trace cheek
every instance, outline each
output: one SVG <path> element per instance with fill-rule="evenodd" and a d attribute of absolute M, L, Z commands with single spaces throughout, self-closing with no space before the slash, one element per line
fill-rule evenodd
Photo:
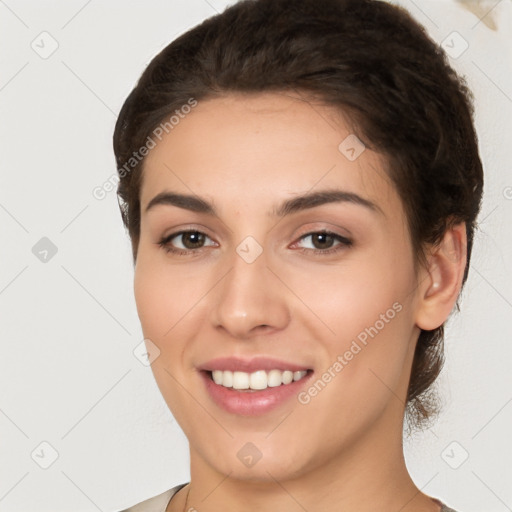
<path fill-rule="evenodd" d="M 357 254 L 338 265 L 329 266 L 311 265 L 309 269 L 280 268 L 280 274 L 299 300 L 295 309 L 301 320 L 309 319 L 308 323 L 321 334 L 323 339 L 337 349 L 343 348 L 339 343 L 356 337 L 376 324 L 379 331 L 390 330 L 388 325 L 395 324 L 398 317 L 397 309 L 403 309 L 407 301 L 411 301 L 413 297 L 411 293 L 414 281 L 413 265 L 405 252 L 402 258 L 388 251 L 381 250 L 380 253 Z"/>
<path fill-rule="evenodd" d="M 183 319 L 188 318 L 187 313 L 198 299 L 186 293 L 189 288 L 183 286 L 184 279 L 178 273 L 169 271 L 165 264 L 158 263 L 154 257 L 150 259 L 142 250 L 138 256 L 134 277 L 134 292 L 137 309 L 144 337 L 152 341 L 160 349 L 160 353 L 150 366 L 161 393 L 169 408 L 180 424 L 186 423 L 186 419 L 191 414 L 186 412 L 190 405 L 190 401 L 179 382 L 183 382 L 186 369 L 183 360 L 183 354 L 186 343 L 186 333 L 182 330 L 186 323 Z"/>
<path fill-rule="evenodd" d="M 162 334 L 164 326 L 163 325 L 164 312 L 167 308 L 167 297 L 163 292 L 164 288 L 158 278 L 158 270 L 145 263 L 143 255 L 139 253 L 134 276 L 134 294 L 137 310 L 143 331 L 145 337 L 149 338 L 158 337 Z"/>
<path fill-rule="evenodd" d="M 178 324 L 184 319 L 194 315 L 195 307 L 204 293 L 202 282 L 191 269 L 170 266 L 161 255 L 146 255 L 142 250 L 139 255 L 135 269 L 134 282 L 134 293 L 137 309 L 144 335 L 150 338 L 154 337 L 161 340 L 167 340 L 175 330 L 174 326 Z"/>
<path fill-rule="evenodd" d="M 389 387 L 394 390 L 400 387 L 408 366 L 412 337 L 414 333 L 413 296 L 411 290 L 414 285 L 414 274 L 412 258 L 400 258 L 381 252 L 380 258 L 373 258 L 365 264 L 334 268 L 309 276 L 308 281 L 296 279 L 292 286 L 299 291 L 302 301 L 314 310 L 315 316 L 308 314 L 301 315 L 304 319 L 309 318 L 310 328 L 315 330 L 318 339 L 322 341 L 326 357 L 322 362 L 324 367 L 317 377 L 329 382 L 325 387 L 325 396 L 321 382 L 318 387 L 322 389 L 322 407 L 332 407 L 333 402 L 344 408 L 355 407 L 353 413 L 357 415 L 361 397 L 368 403 L 367 412 L 386 402 L 390 395 Z M 315 286 L 310 286 L 313 278 Z"/>

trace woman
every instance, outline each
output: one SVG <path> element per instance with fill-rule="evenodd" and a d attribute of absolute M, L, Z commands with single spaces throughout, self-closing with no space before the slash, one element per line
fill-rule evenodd
<path fill-rule="evenodd" d="M 238 3 L 182 35 L 153 59 L 123 106 L 114 133 L 121 213 L 131 238 L 135 268 L 135 299 L 156 381 L 172 413 L 189 439 L 191 481 L 129 509 L 133 511 L 358 511 L 445 512 L 454 510 L 418 489 L 406 469 L 402 444 L 404 416 L 411 427 L 422 428 L 435 417 L 436 403 L 431 387 L 443 365 L 443 327 L 467 278 L 473 238 L 484 184 L 472 116 L 471 94 L 425 31 L 401 8 L 373 0 L 252 0 Z"/>

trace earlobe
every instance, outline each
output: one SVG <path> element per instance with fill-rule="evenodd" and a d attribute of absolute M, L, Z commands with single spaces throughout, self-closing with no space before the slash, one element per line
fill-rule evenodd
<path fill-rule="evenodd" d="M 467 242 L 465 222 L 449 227 L 445 233 L 442 240 L 436 245 L 431 248 L 428 258 L 428 268 L 423 271 L 419 285 L 418 296 L 419 301 L 416 316 L 416 325 L 424 330 L 432 330 L 442 325 L 450 314 L 460 293 L 467 257 L 466 250 Z"/>

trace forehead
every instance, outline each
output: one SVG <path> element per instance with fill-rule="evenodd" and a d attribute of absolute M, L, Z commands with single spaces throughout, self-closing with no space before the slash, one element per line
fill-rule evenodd
<path fill-rule="evenodd" d="M 143 209 L 154 196 L 166 189 L 202 195 L 215 201 L 230 200 L 232 204 L 269 203 L 277 196 L 284 198 L 315 189 L 341 189 L 364 195 L 384 209 L 397 208 L 398 197 L 384 169 L 386 164 L 385 158 L 366 148 L 352 131 L 350 125 L 339 110 L 284 93 L 266 93 L 255 95 L 230 95 L 200 102 L 159 140 L 147 156 L 144 163 L 141 203 Z"/>

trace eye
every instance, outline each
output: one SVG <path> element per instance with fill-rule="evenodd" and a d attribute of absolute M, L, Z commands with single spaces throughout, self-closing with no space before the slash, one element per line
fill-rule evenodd
<path fill-rule="evenodd" d="M 173 233 L 161 239 L 158 244 L 168 252 L 182 254 L 187 254 L 193 252 L 206 246 L 215 246 L 216 244 L 205 234 L 196 230 L 185 230 L 179 232 Z"/>
<path fill-rule="evenodd" d="M 299 241 L 295 245 L 299 247 L 302 251 L 306 252 L 312 251 L 324 255 L 339 251 L 345 247 L 352 245 L 352 241 L 347 238 L 332 232 L 323 230 L 321 231 L 308 233 L 302 236 Z"/>

